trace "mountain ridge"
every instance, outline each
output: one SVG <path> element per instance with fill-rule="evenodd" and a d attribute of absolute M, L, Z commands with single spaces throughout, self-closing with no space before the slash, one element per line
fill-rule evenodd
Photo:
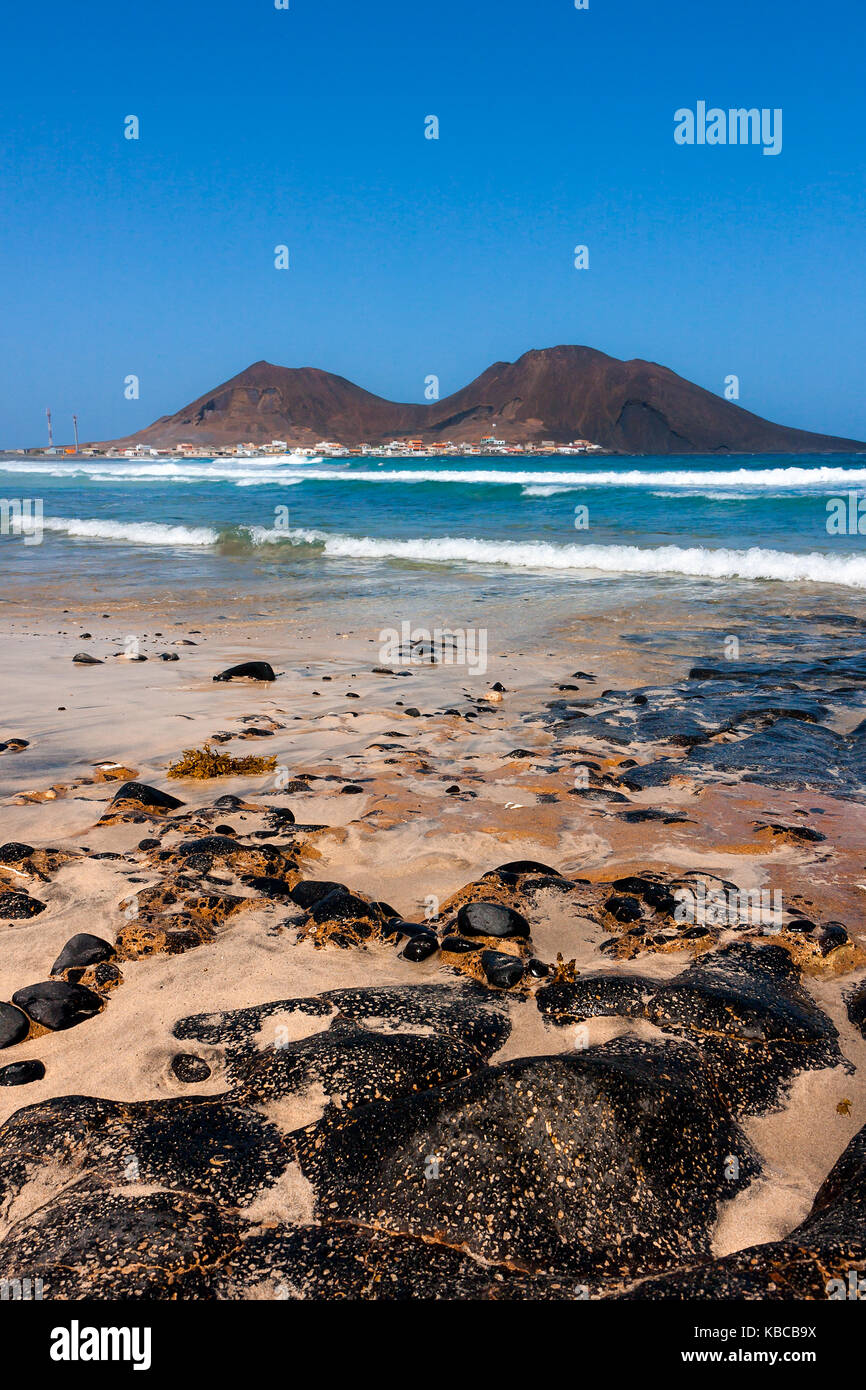
<path fill-rule="evenodd" d="M 481 435 L 494 434 L 511 443 L 570 442 L 581 437 L 615 452 L 630 454 L 844 452 L 866 451 L 865 442 L 774 424 L 691 382 L 659 364 L 641 359 L 622 360 L 585 346 L 563 345 L 529 350 L 513 362 L 498 361 L 452 395 L 427 403 L 399 403 L 376 395 L 341 376 L 313 367 L 289 368 L 259 360 L 179 410 L 122 439 L 105 442 L 128 447 L 135 444 L 170 447 L 184 442 L 212 446 L 285 440 L 290 447 L 310 447 L 325 439 L 347 446 L 384 444 L 395 438 L 418 438 L 428 445 L 477 442 Z"/>

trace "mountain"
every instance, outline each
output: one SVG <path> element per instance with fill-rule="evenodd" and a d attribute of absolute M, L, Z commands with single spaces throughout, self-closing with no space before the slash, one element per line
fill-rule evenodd
<path fill-rule="evenodd" d="M 866 443 L 775 425 L 649 361 L 624 361 L 587 347 L 562 346 L 526 352 L 515 363 L 497 362 L 468 385 L 445 399 L 425 404 L 398 404 L 372 394 L 343 378 L 315 368 L 284 368 L 261 360 L 177 412 L 124 439 L 110 442 L 125 446 L 140 443 L 162 448 L 188 442 L 204 446 L 284 440 L 291 446 L 305 446 L 329 439 L 346 445 L 379 444 L 401 437 L 421 438 L 427 444 L 476 442 L 489 433 L 516 444 L 549 440 L 564 444 L 580 437 L 627 454 L 730 453 L 861 451 Z"/>

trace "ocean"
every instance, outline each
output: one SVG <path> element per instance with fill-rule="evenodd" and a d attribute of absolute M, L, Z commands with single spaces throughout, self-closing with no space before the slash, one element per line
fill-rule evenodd
<path fill-rule="evenodd" d="M 0 550 L 6 599 L 49 588 L 110 582 L 114 593 L 145 599 L 155 586 L 163 589 L 315 597 L 453 587 L 480 578 L 498 595 L 572 592 L 581 604 L 602 588 L 608 602 L 674 586 L 681 601 L 697 586 L 809 585 L 856 591 L 866 588 L 866 537 L 857 532 L 856 502 L 866 494 L 866 455 L 807 456 L 548 457 L 540 459 L 413 460 L 376 458 L 294 466 L 263 459 L 127 460 L 0 459 L 0 498 L 42 505 L 42 543 L 24 545 L 13 523 Z"/>

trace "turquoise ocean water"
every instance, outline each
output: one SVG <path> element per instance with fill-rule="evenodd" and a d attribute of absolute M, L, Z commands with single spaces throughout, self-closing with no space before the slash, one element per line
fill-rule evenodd
<path fill-rule="evenodd" d="M 859 455 L 635 458 L 609 457 L 364 459 L 291 466 L 263 458 L 202 460 L 0 459 L 0 497 L 42 509 L 42 541 L 26 544 L 12 521 L 0 539 L 0 562 L 7 597 L 50 585 L 109 581 L 127 596 L 153 587 L 254 590 L 262 583 L 274 591 L 331 594 L 432 584 L 448 576 L 484 576 L 502 592 L 604 584 L 638 590 L 675 583 L 680 595 L 696 584 L 834 585 L 856 594 L 866 588 L 866 536 L 858 532 L 857 502 L 866 498 L 866 454 Z"/>

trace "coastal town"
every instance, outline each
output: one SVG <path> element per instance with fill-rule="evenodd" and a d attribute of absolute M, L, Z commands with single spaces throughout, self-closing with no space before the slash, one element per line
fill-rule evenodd
<path fill-rule="evenodd" d="M 104 457 L 109 458 L 269 458 L 276 462 L 314 460 L 325 458 L 417 458 L 515 456 L 575 455 L 608 452 L 603 446 L 584 439 L 561 443 L 552 440 L 524 443 L 511 443 L 493 434 L 481 438 L 477 443 L 444 441 L 433 445 L 420 439 L 394 439 L 385 444 L 364 443 L 357 446 L 348 446 L 335 441 L 323 440 L 312 446 L 292 447 L 287 441 L 275 439 L 265 444 L 244 442 L 233 445 L 206 445 L 201 443 L 181 442 L 171 447 L 156 447 L 141 443 L 126 447 L 116 445 L 52 446 L 17 451 L 26 456 Z"/>

